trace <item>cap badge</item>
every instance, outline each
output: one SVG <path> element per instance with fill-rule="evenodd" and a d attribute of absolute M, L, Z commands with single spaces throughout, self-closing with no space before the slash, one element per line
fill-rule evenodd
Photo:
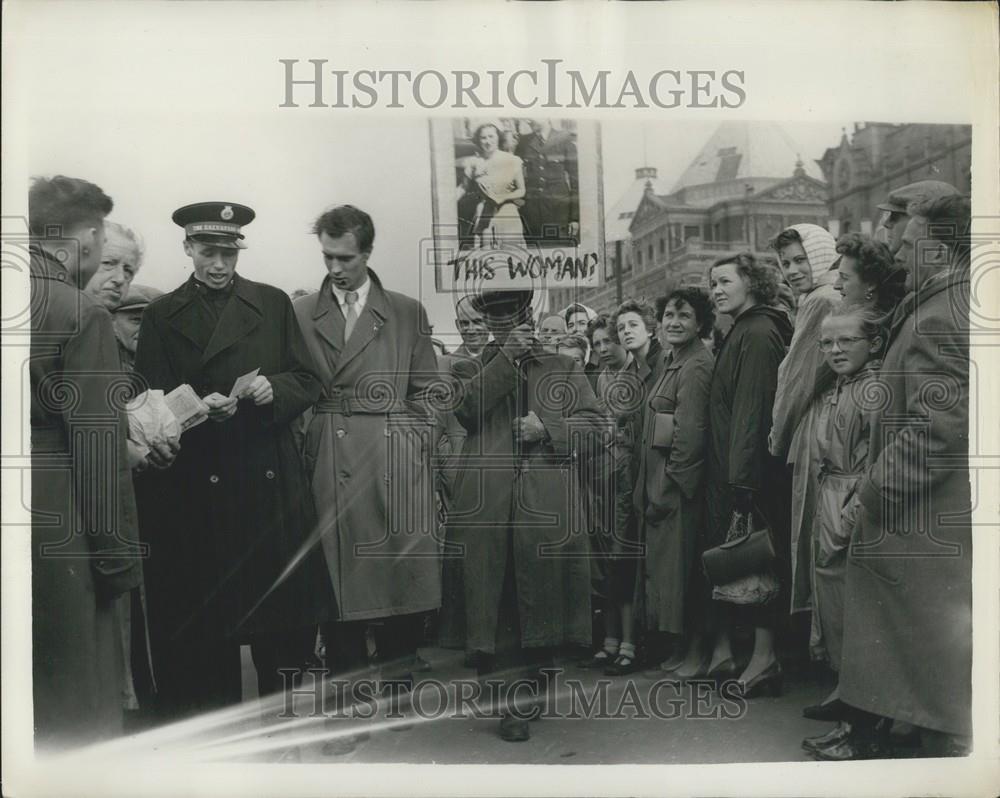
<path fill-rule="evenodd" d="M 221 211 L 220 215 L 223 220 L 228 221 L 234 218 L 234 211 L 230 205 L 225 205 Z"/>

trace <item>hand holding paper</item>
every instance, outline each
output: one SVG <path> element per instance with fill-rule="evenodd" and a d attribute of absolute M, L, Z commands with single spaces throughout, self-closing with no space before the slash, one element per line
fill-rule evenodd
<path fill-rule="evenodd" d="M 267 378 L 262 375 L 258 375 L 254 380 L 247 390 L 244 396 L 253 400 L 255 404 L 259 406 L 269 404 L 273 401 L 274 396 L 271 384 Z"/>
<path fill-rule="evenodd" d="M 216 392 L 203 397 L 203 401 L 208 407 L 208 418 L 213 421 L 220 422 L 228 419 L 236 413 L 238 405 L 238 398 L 235 396 L 226 397 Z"/>

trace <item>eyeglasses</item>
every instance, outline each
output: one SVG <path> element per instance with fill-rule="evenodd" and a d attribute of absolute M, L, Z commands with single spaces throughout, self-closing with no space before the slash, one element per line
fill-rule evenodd
<path fill-rule="evenodd" d="M 841 336 L 833 339 L 825 338 L 818 340 L 819 351 L 826 352 L 832 351 L 835 343 L 839 350 L 844 351 L 859 342 L 869 340 L 865 337 L 847 336 Z"/>

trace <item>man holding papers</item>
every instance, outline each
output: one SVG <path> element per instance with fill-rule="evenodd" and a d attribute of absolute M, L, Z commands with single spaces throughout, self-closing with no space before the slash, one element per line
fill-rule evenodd
<path fill-rule="evenodd" d="M 308 482 L 289 424 L 316 401 L 322 389 L 287 296 L 278 288 L 244 279 L 235 273 L 239 251 L 244 248 L 242 227 L 254 219 L 254 210 L 234 203 L 208 202 L 185 206 L 174 213 L 173 220 L 185 230 L 184 249 L 195 270 L 184 284 L 148 305 L 143 320 L 134 369 L 150 386 L 167 394 L 185 385 L 208 406 L 208 420 L 185 430 L 183 447 L 171 469 L 145 472 L 136 479 L 141 535 L 151 548 L 146 570 L 153 657 L 161 717 L 169 719 L 238 702 L 241 697 L 240 643 L 250 644 L 261 695 L 283 688 L 279 668 L 302 668 L 312 653 L 317 623 L 329 617 L 334 599 L 321 550 L 313 539 L 316 517 Z"/>

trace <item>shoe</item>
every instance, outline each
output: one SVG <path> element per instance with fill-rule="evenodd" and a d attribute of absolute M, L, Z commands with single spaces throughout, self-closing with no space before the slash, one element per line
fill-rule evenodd
<path fill-rule="evenodd" d="M 809 754 L 815 759 L 823 761 L 851 761 L 887 758 L 894 755 L 888 737 L 891 724 L 882 718 L 874 727 L 852 725 L 849 733 L 842 739 L 836 740 L 827 746 L 810 750 Z"/>
<path fill-rule="evenodd" d="M 741 672 L 741 669 L 732 657 L 728 658 L 706 673 L 704 678 L 715 681 L 717 686 L 727 681 L 735 680 Z"/>
<path fill-rule="evenodd" d="M 603 669 L 610 665 L 614 660 L 616 655 L 611 654 L 602 648 L 594 654 L 589 659 L 579 662 L 578 666 L 585 669 Z"/>
<path fill-rule="evenodd" d="M 619 654 L 612 662 L 604 668 L 604 674 L 610 676 L 620 676 L 630 674 L 637 670 L 637 662 L 635 658 L 624 654 Z"/>
<path fill-rule="evenodd" d="M 353 752 L 359 744 L 370 739 L 370 735 L 367 731 L 349 735 L 336 737 L 325 742 L 322 747 L 322 753 L 326 756 L 342 756 Z"/>
<path fill-rule="evenodd" d="M 779 662 L 775 661 L 759 674 L 743 685 L 742 696 L 747 699 L 763 695 L 768 695 L 775 698 L 782 694 L 783 682 L 783 673 Z"/>
<path fill-rule="evenodd" d="M 645 670 L 641 673 L 644 677 L 657 680 L 667 678 L 667 676 L 675 671 L 677 667 L 683 664 L 683 661 L 676 666 L 672 666 L 668 667 L 668 662 L 666 661 L 654 667 Z"/>
<path fill-rule="evenodd" d="M 802 748 L 807 751 L 814 751 L 828 747 L 847 738 L 851 731 L 851 725 L 846 722 L 840 722 L 833 729 L 821 735 L 804 738 L 802 744 Z"/>
<path fill-rule="evenodd" d="M 416 655 L 413 667 L 415 671 L 422 672 L 428 672 L 432 670 L 432 665 L 422 657 L 420 655 Z"/>
<path fill-rule="evenodd" d="M 841 720 L 843 712 L 843 703 L 836 699 L 830 702 L 813 705 L 807 707 L 802 710 L 803 717 L 807 719 L 819 721 L 830 721 L 835 722 Z"/>
<path fill-rule="evenodd" d="M 499 731 L 499 735 L 505 742 L 523 742 L 530 740 L 530 732 L 528 720 L 515 717 L 506 713 L 500 720 Z"/>

